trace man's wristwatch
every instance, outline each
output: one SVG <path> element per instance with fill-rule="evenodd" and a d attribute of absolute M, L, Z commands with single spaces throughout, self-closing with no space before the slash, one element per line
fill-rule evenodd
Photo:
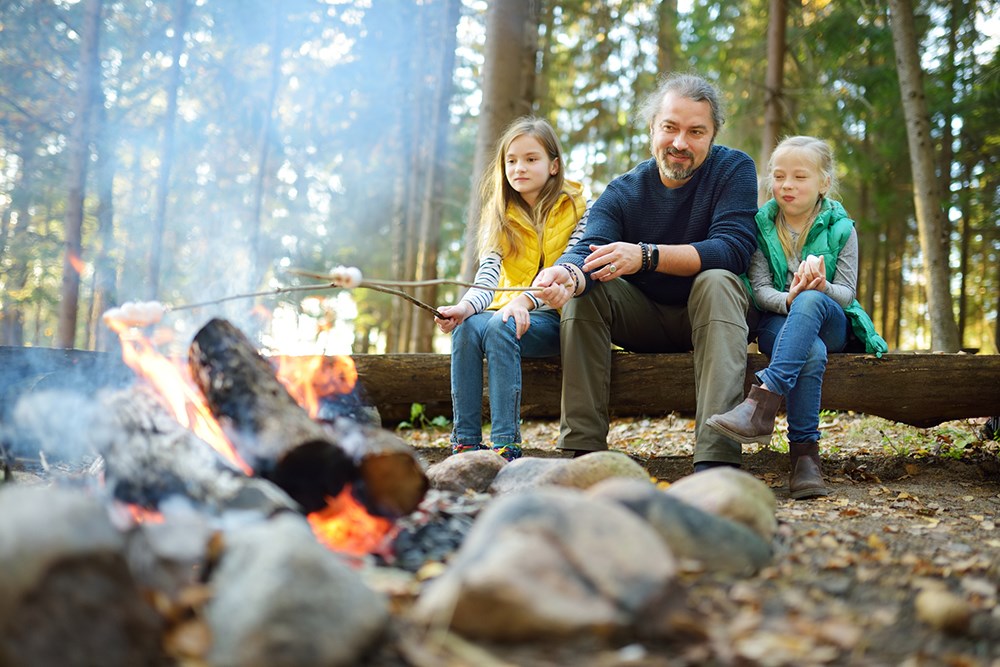
<path fill-rule="evenodd" d="M 659 250 L 657 244 L 650 244 L 651 254 L 649 264 L 649 271 L 656 271 L 658 265 L 659 259 Z"/>

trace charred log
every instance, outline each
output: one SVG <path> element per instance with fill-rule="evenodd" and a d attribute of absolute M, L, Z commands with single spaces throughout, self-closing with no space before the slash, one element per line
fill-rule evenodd
<path fill-rule="evenodd" d="M 231 440 L 239 455 L 256 474 L 277 484 L 309 512 L 320 510 L 347 485 L 370 512 L 390 516 L 408 513 L 415 509 L 427 485 L 426 477 L 410 448 L 390 433 L 378 429 L 351 424 L 331 427 L 313 420 L 288 392 L 277 378 L 274 368 L 238 329 L 225 320 L 212 319 L 196 335 L 189 349 L 189 364 L 196 383 L 201 389 L 211 410 Z"/>
<path fill-rule="evenodd" d="M 334 443 L 323 426 L 314 421 L 296 402 L 276 377 L 274 369 L 243 333 L 225 319 L 211 319 L 195 336 L 189 348 L 189 365 L 195 381 L 204 395 L 208 405 L 244 462 L 259 476 L 274 482 L 300 504 L 307 513 L 319 510 L 327 505 L 327 498 L 334 498 L 354 479 L 355 469 L 345 452 Z"/>
<path fill-rule="evenodd" d="M 100 428 L 104 434 L 93 434 L 103 461 L 106 488 L 116 500 L 154 510 L 171 497 L 180 496 L 199 506 L 216 511 L 231 509 L 255 509 L 267 514 L 284 509 L 299 510 L 294 502 L 272 483 L 247 477 L 207 443 L 174 419 L 151 389 L 139 385 L 131 390 L 104 393 L 100 398 L 104 420 L 95 428 Z"/>
<path fill-rule="evenodd" d="M 389 518 L 397 518 L 413 512 L 418 506 L 429 488 L 429 482 L 420 462 L 409 445 L 391 432 L 384 429 L 357 424 L 342 417 L 329 426 L 335 439 L 351 458 L 357 470 L 357 478 L 352 487 L 352 493 L 371 512 Z"/>

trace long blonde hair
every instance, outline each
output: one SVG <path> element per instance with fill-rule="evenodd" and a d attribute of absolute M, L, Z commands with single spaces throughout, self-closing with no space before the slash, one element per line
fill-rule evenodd
<path fill-rule="evenodd" d="M 773 174 L 775 162 L 779 153 L 791 151 L 801 151 L 820 175 L 826 178 L 828 184 L 825 192 L 821 192 L 816 203 L 816 214 L 821 209 L 823 199 L 834 196 L 837 184 L 834 157 L 832 148 L 826 141 L 810 136 L 799 135 L 784 138 L 775 148 L 771 154 L 768 165 L 768 175 L 773 194 Z M 791 234 L 785 225 L 776 225 L 779 240 L 787 256 L 798 257 L 816 218 L 815 213 L 809 220 L 799 235 L 797 244 L 793 242 Z M 779 207 L 779 216 L 782 214 Z"/>
<path fill-rule="evenodd" d="M 530 116 L 515 119 L 504 131 L 498 141 L 491 167 L 484 176 L 481 185 L 483 207 L 481 212 L 478 244 L 479 256 L 502 248 L 515 256 L 520 250 L 514 230 L 508 219 L 507 210 L 510 205 L 520 208 L 538 230 L 541 226 L 564 189 L 565 180 L 561 145 L 552 126 L 543 119 Z M 506 155 L 512 142 L 522 135 L 528 135 L 537 139 L 551 160 L 558 161 L 558 171 L 547 180 L 539 194 L 534 206 L 530 206 L 508 181 L 505 172 Z"/>

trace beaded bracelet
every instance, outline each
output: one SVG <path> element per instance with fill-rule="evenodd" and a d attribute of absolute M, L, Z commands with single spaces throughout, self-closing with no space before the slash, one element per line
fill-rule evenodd
<path fill-rule="evenodd" d="M 649 268 L 650 254 L 649 245 L 643 242 L 638 242 L 641 252 L 641 262 L 640 271 L 645 271 Z"/>
<path fill-rule="evenodd" d="M 578 277 L 573 265 L 569 263 L 561 263 L 559 265 L 568 271 L 572 278 L 574 283 L 574 289 L 573 293 L 574 297 L 579 290 L 580 286 L 579 276 Z"/>

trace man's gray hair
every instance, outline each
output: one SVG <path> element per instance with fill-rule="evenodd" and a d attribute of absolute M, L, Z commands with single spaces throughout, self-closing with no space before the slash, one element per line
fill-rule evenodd
<path fill-rule="evenodd" d="M 725 122 L 725 113 L 719 92 L 715 86 L 699 75 L 679 73 L 672 73 L 662 79 L 657 89 L 643 100 L 639 108 L 639 117 L 644 127 L 650 128 L 653 122 L 665 96 L 672 91 L 682 97 L 701 102 L 707 102 L 711 109 L 711 115 L 714 126 L 714 134 L 717 134 Z"/>

